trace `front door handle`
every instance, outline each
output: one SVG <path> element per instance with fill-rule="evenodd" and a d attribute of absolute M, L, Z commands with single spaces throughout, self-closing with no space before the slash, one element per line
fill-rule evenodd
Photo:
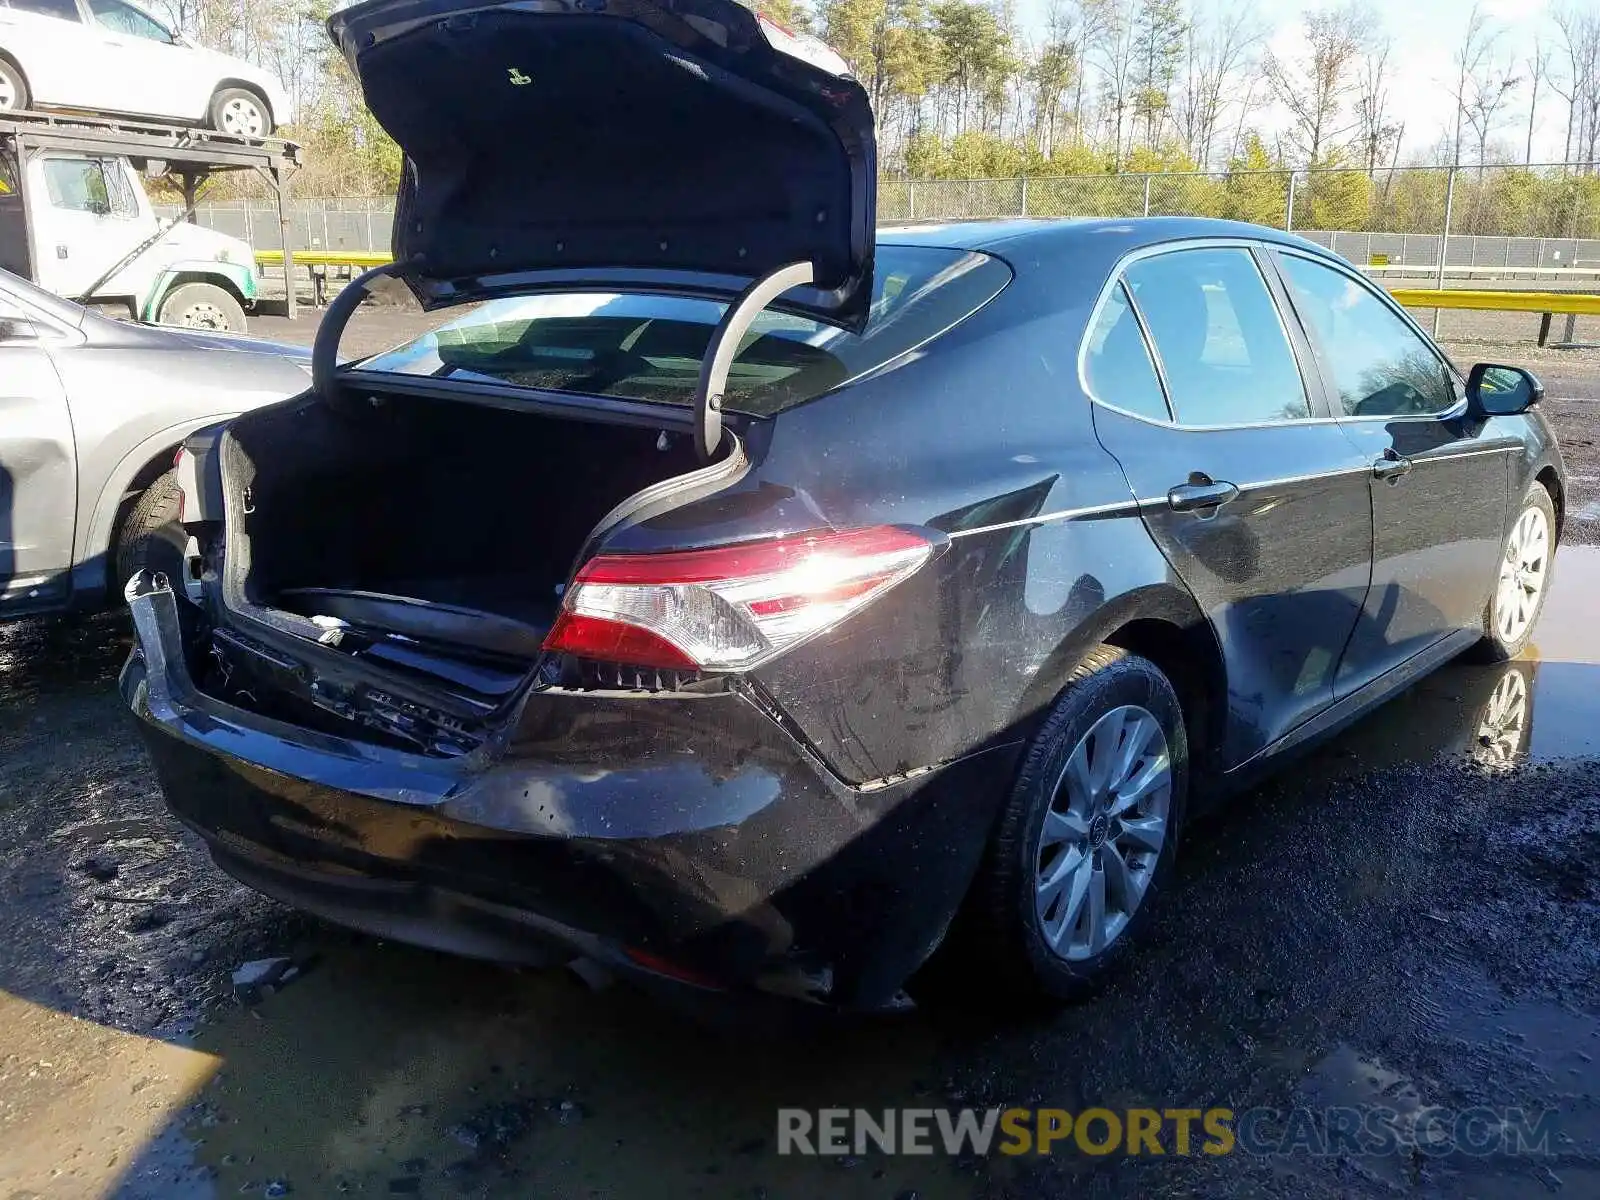
<path fill-rule="evenodd" d="M 1373 463 L 1373 474 L 1375 478 L 1394 484 L 1412 469 L 1412 461 L 1391 449 L 1385 451 L 1384 455 Z"/>
<path fill-rule="evenodd" d="M 1227 481 L 1217 481 L 1201 472 L 1193 472 L 1187 483 L 1169 488 L 1167 495 L 1168 506 L 1175 512 L 1197 512 L 1208 516 L 1221 506 L 1230 502 L 1239 495 L 1239 487 Z"/>

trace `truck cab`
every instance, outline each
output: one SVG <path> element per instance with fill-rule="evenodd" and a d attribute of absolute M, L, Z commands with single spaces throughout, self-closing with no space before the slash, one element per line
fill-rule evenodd
<path fill-rule="evenodd" d="M 241 240 L 182 220 L 108 279 L 104 274 L 162 229 L 132 159 L 122 154 L 45 148 L 24 157 L 0 144 L 0 265 L 56 294 L 146 322 L 242 333 L 259 291 L 253 249 Z"/>

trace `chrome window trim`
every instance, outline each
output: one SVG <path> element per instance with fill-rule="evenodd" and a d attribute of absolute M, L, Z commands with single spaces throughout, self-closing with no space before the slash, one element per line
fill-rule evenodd
<path fill-rule="evenodd" d="M 1465 381 L 1457 367 L 1437 347 L 1403 308 L 1358 273 L 1331 257 L 1275 241 L 1228 236 L 1188 238 L 1136 248 L 1117 260 L 1107 277 L 1090 312 L 1080 344 L 1077 363 L 1080 387 L 1091 403 L 1153 426 L 1193 432 L 1204 432 L 1326 424 L 1343 425 L 1372 422 L 1432 422 L 1452 420 L 1465 415 L 1469 404 L 1463 395 L 1450 409 L 1432 414 L 1410 414 L 1295 418 L 1291 420 L 1213 425 L 1190 425 L 1171 420 L 1161 422 L 1098 397 L 1089 385 L 1086 366 L 1089 336 L 1115 286 L 1121 283 L 1125 269 L 1134 262 L 1161 254 L 1191 249 L 1235 247 L 1294 255 L 1331 268 L 1358 282 L 1400 316 L 1464 388 Z M 1161 364 L 1135 303 L 1136 318 L 1147 337 L 1147 352 L 1155 363 L 1158 377 L 1167 396 L 1169 412 L 1174 412 Z M 1268 295 L 1277 309 L 1277 297 Z M 1281 325 L 1285 314 L 1278 312 Z"/>
<path fill-rule="evenodd" d="M 1254 252 L 1257 247 L 1271 248 L 1273 243 L 1237 236 L 1187 238 L 1135 248 L 1120 257 L 1109 272 L 1092 308 L 1079 346 L 1078 373 L 1080 387 L 1092 403 L 1155 426 L 1192 432 L 1268 428 L 1338 422 L 1338 418 L 1312 416 L 1275 421 L 1203 425 L 1186 424 L 1178 421 L 1159 352 L 1130 289 L 1128 293 L 1130 304 L 1146 340 L 1146 348 L 1156 368 L 1173 420 L 1159 421 L 1131 411 L 1098 397 L 1089 385 L 1087 371 L 1088 339 L 1113 289 L 1121 283 L 1128 268 L 1140 261 L 1166 254 L 1201 249 L 1239 249 L 1246 253 L 1261 282 L 1279 322 L 1279 327 L 1301 380 L 1309 411 L 1315 413 L 1315 406 L 1309 383 L 1300 371 L 1298 358 L 1282 312 Z"/>

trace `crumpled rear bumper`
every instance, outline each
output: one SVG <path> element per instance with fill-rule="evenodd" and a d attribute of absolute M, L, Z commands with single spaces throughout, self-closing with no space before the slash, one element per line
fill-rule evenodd
<path fill-rule="evenodd" d="M 223 703 L 197 690 L 189 675 L 177 600 L 164 582 L 142 574 L 128 588 L 138 640 L 121 677 L 122 692 L 140 723 L 170 808 L 205 838 L 219 864 L 258 890 L 337 922 L 400 940 L 497 959 L 535 963 L 576 954 L 712 991 L 757 990 L 853 1008 L 893 1006 L 903 983 L 936 945 L 968 886 L 1012 771 L 1013 749 L 988 750 L 880 787 L 851 789 L 739 690 L 696 696 L 531 690 L 513 722 L 481 750 L 457 759 L 431 758 L 288 725 Z"/>

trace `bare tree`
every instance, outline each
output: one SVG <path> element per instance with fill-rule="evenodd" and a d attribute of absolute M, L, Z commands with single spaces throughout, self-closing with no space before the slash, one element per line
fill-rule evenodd
<path fill-rule="evenodd" d="M 1505 105 L 1522 81 L 1512 74 L 1514 67 L 1510 59 L 1499 65 L 1489 64 L 1469 81 L 1469 91 L 1463 106 L 1466 121 L 1476 138 L 1477 162 L 1481 171 L 1486 162 L 1487 145 Z"/>
<path fill-rule="evenodd" d="M 1354 124 L 1347 110 L 1357 65 L 1375 27 L 1371 11 L 1361 4 L 1347 4 L 1338 8 L 1314 10 L 1304 15 L 1305 49 L 1298 57 L 1287 61 L 1268 51 L 1261 66 L 1275 98 L 1290 112 L 1290 126 L 1282 132 L 1285 140 L 1310 166 L 1320 164 L 1351 130 Z"/>
<path fill-rule="evenodd" d="M 1133 100 L 1134 50 L 1134 32 L 1128 0 L 1103 5 L 1092 49 L 1094 55 L 1093 60 L 1100 74 L 1106 119 L 1110 129 L 1114 161 L 1120 161 L 1124 152 L 1123 135 Z"/>
<path fill-rule="evenodd" d="M 1600 15 L 1589 9 L 1562 6 L 1553 9 L 1552 16 L 1563 37 L 1569 68 L 1566 92 L 1552 83 L 1552 87 L 1568 101 L 1567 160 L 1578 161 L 1592 170 L 1595 164 L 1597 142 L 1600 142 Z"/>
<path fill-rule="evenodd" d="M 1357 143 L 1369 177 L 1374 177 L 1378 166 L 1398 144 L 1402 127 L 1389 120 L 1389 91 L 1392 80 L 1391 56 L 1394 44 L 1390 37 L 1375 37 L 1359 65 L 1356 92 Z"/>
<path fill-rule="evenodd" d="M 1487 18 L 1482 12 L 1480 0 L 1476 0 L 1469 12 L 1464 37 L 1451 59 L 1456 69 L 1454 133 L 1452 140 L 1452 163 L 1460 165 L 1469 98 L 1473 93 L 1474 83 L 1484 70 L 1498 38 L 1498 30 L 1491 27 Z"/>
<path fill-rule="evenodd" d="M 1217 130 L 1227 112 L 1237 105 L 1242 121 L 1248 114 L 1255 81 L 1244 81 L 1266 32 L 1252 3 L 1245 3 L 1192 17 L 1186 41 L 1184 77 L 1177 112 L 1178 129 L 1188 155 L 1202 167 L 1215 160 Z"/>
<path fill-rule="evenodd" d="M 1533 55 L 1525 61 L 1531 86 L 1524 163 L 1531 166 L 1533 155 L 1533 142 L 1536 125 L 1538 100 L 1541 84 L 1548 81 L 1551 52 L 1549 46 L 1536 36 Z"/>
<path fill-rule="evenodd" d="M 1078 0 L 1078 55 L 1080 66 L 1076 77 L 1073 113 L 1077 141 L 1081 144 L 1086 140 L 1086 86 L 1089 72 L 1084 68 L 1096 48 L 1102 46 L 1110 26 L 1118 16 L 1114 0 Z"/>

